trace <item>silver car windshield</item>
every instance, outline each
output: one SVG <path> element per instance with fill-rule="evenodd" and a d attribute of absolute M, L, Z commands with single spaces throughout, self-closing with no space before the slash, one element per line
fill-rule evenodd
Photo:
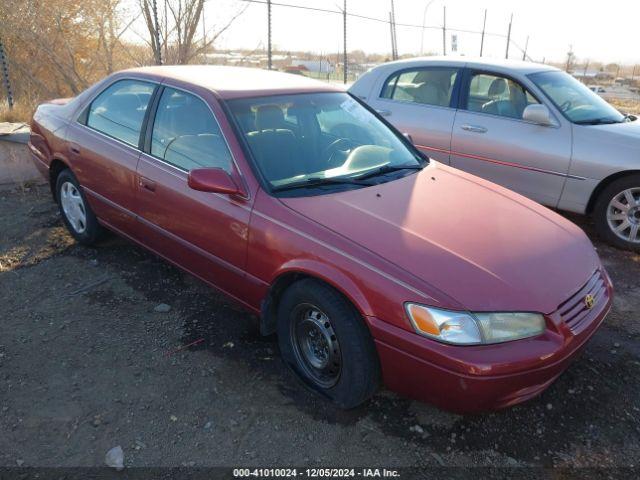
<path fill-rule="evenodd" d="M 625 116 L 580 82 L 573 77 L 561 71 L 548 71 L 529 75 L 530 79 L 544 92 L 563 113 L 567 119 L 574 123 L 588 125 L 614 123 L 619 123 L 625 121 Z"/>
<path fill-rule="evenodd" d="M 372 113 L 346 93 L 330 92 L 275 96 L 230 100 L 228 105 L 262 174 L 274 191 L 301 188 L 307 189 L 330 185 L 334 187 L 357 188 L 379 181 L 376 176 L 390 179 L 421 168 L 426 160 Z"/>

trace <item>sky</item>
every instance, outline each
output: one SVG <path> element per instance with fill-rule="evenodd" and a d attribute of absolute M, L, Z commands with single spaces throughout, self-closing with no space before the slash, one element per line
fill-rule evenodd
<path fill-rule="evenodd" d="M 607 63 L 640 64 L 640 0 L 609 0 L 604 2 L 569 0 L 539 0 L 533 1 L 511 0 L 395 0 L 396 24 L 422 25 L 424 17 L 426 25 L 434 28 L 425 29 L 423 38 L 421 28 L 397 26 L 398 54 L 420 54 L 422 48 L 424 53 L 442 53 L 442 31 L 444 7 L 446 7 L 446 25 L 450 29 L 482 31 L 485 8 L 487 12 L 486 29 L 488 33 L 507 34 L 510 16 L 513 14 L 509 58 L 522 58 L 522 52 L 514 44 L 523 49 L 529 36 L 527 54 L 533 61 L 564 62 L 570 47 L 579 61 L 589 60 Z M 272 10 L 272 35 L 274 48 L 284 50 L 306 50 L 321 53 L 341 51 L 343 43 L 342 15 L 318 12 L 273 5 Z M 267 8 L 265 4 L 251 3 L 246 10 L 215 44 L 216 49 L 251 49 L 264 48 L 267 41 Z M 368 53 L 386 53 L 391 51 L 389 24 L 352 17 L 348 19 L 347 50 L 363 50 Z M 207 29 L 221 25 L 246 4 L 241 0 L 207 0 L 205 8 L 205 25 Z M 480 35 L 466 32 L 446 31 L 447 54 L 479 55 Z M 351 13 L 388 20 L 391 0 L 347 0 L 347 10 Z M 336 10 L 341 9 L 343 0 L 272 0 L 277 3 Z M 505 57 L 507 39 L 486 34 L 483 53 L 487 56 Z M 452 34 L 457 36 L 457 52 L 451 52 Z M 146 33 L 141 21 L 133 28 L 142 35 Z M 135 10 L 136 0 L 131 0 Z M 159 7 L 164 0 L 158 0 Z"/>

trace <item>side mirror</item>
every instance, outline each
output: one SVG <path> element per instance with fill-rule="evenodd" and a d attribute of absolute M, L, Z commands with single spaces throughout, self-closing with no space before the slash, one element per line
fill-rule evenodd
<path fill-rule="evenodd" d="M 528 106 L 524 109 L 522 119 L 524 120 L 544 126 L 551 126 L 555 125 L 555 123 L 551 116 L 549 109 L 545 105 L 539 104 L 533 104 Z"/>
<path fill-rule="evenodd" d="M 241 194 L 240 190 L 230 175 L 222 169 L 218 168 L 201 168 L 191 170 L 188 175 L 188 186 L 192 189 L 199 191 L 226 194 Z"/>

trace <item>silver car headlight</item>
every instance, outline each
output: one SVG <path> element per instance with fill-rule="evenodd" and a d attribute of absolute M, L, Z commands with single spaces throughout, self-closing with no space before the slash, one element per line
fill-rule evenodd
<path fill-rule="evenodd" d="M 545 319 L 540 313 L 510 312 L 477 313 L 446 310 L 412 303 L 407 303 L 406 308 L 407 313 L 416 332 L 424 336 L 446 343 L 461 345 L 486 344 L 506 342 L 538 335 L 545 331 Z"/>

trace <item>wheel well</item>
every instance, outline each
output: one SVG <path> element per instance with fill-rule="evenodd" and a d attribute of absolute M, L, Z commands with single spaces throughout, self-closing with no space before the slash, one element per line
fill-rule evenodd
<path fill-rule="evenodd" d="M 322 283 L 335 290 L 341 295 L 360 313 L 359 309 L 353 303 L 342 291 L 333 285 L 318 277 L 301 272 L 287 272 L 278 277 L 272 284 L 268 293 L 262 303 L 260 319 L 260 333 L 263 335 L 270 335 L 276 332 L 278 306 L 283 293 L 289 286 L 298 281 L 304 279 L 312 279 Z"/>
<path fill-rule="evenodd" d="M 636 174 L 640 173 L 640 170 L 626 170 L 611 175 L 602 180 L 597 186 L 592 193 L 587 206 L 586 213 L 591 214 L 594 208 L 598 197 L 603 190 L 609 185 L 613 182 L 621 178 L 625 177 L 629 175 Z"/>
<path fill-rule="evenodd" d="M 58 159 L 54 159 L 51 163 L 49 167 L 49 180 L 51 192 L 55 201 L 57 202 L 56 194 L 55 190 L 57 179 L 60 173 L 69 167 L 62 161 Z"/>

